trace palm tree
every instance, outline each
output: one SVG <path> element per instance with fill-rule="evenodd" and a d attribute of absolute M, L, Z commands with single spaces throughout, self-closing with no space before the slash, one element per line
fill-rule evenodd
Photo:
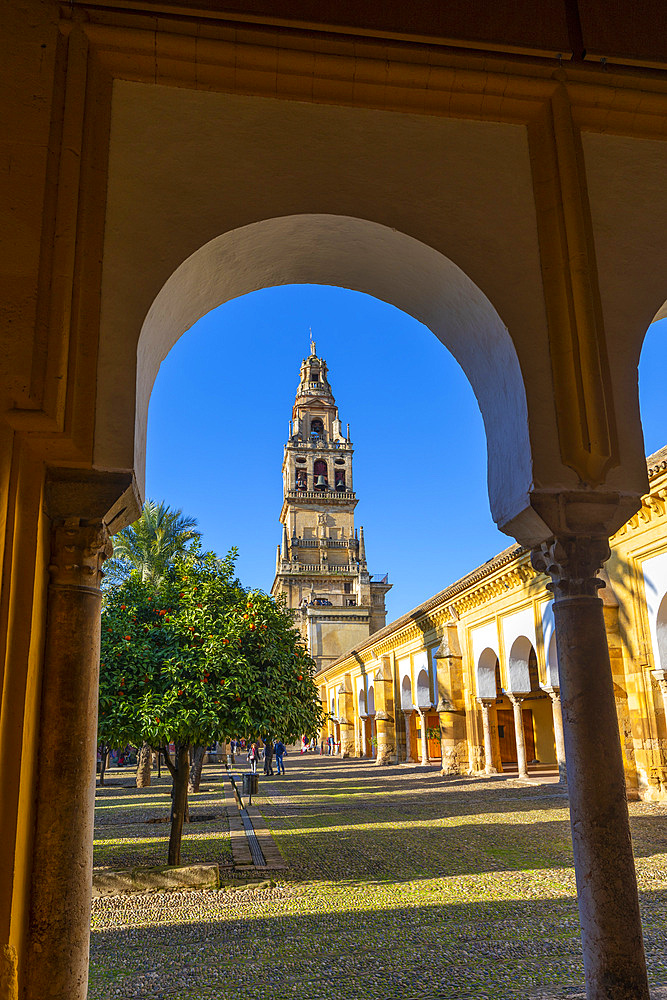
<path fill-rule="evenodd" d="M 157 503 L 148 499 L 144 505 L 140 518 L 114 537 L 114 555 L 105 568 L 105 584 L 119 583 L 133 573 L 137 573 L 144 582 L 158 584 L 177 555 L 186 551 L 191 542 L 199 539 L 202 535 L 196 529 L 197 519 L 185 517 L 181 510 L 172 510 L 163 502 Z M 136 782 L 138 787 L 148 787 L 151 782 L 151 765 L 152 749 L 145 743 L 139 751 Z"/>
<path fill-rule="evenodd" d="M 142 581 L 158 584 L 177 555 L 183 553 L 191 542 L 201 537 L 201 533 L 196 530 L 197 522 L 195 518 L 185 517 L 181 510 L 173 510 L 163 502 L 146 500 L 140 518 L 115 536 L 113 541 L 114 555 L 105 568 L 106 582 L 112 584 L 121 581 L 134 572 L 140 575 Z"/>

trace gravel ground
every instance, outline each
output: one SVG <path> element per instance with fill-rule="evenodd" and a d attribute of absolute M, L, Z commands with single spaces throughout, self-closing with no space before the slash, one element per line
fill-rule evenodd
<path fill-rule="evenodd" d="M 89 1000 L 167 1000 L 242 1000 L 301 998 L 305 1000 L 418 1000 L 526 1000 L 531 997 L 569 998 L 581 995 L 583 976 L 566 800 L 556 785 L 525 786 L 508 779 L 443 779 L 433 770 L 407 766 L 380 768 L 365 762 L 289 755 L 287 777 L 261 780 L 258 804 L 290 868 L 271 889 L 178 893 L 94 900 Z M 667 902 L 667 805 L 635 803 L 630 805 L 651 983 L 667 987 L 667 956 L 664 944 Z"/>

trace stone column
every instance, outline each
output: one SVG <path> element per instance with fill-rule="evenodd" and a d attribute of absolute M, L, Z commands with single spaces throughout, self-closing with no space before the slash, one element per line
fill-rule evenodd
<path fill-rule="evenodd" d="M 610 555 L 607 536 L 575 536 L 570 534 L 559 537 L 532 553 L 534 569 L 548 574 L 552 579 L 562 713 L 573 846 L 588 1000 L 650 1000 L 626 798 L 625 779 L 602 603 L 596 591 L 605 584 L 595 575 Z"/>
<path fill-rule="evenodd" d="M 551 698 L 556 755 L 559 773 L 559 780 L 561 784 L 566 784 L 567 780 L 565 754 L 562 714 L 560 696 L 560 692 L 558 688 L 544 688 Z"/>
<path fill-rule="evenodd" d="M 40 728 L 40 748 L 34 852 L 36 863 L 31 889 L 28 960 L 26 964 L 26 997 L 85 999 L 87 994 L 95 782 L 102 562 L 112 553 L 107 529 L 102 521 L 88 522 L 73 518 L 53 522 Z"/>
<path fill-rule="evenodd" d="M 361 715 L 359 720 L 360 722 L 360 738 L 361 756 L 365 758 L 368 756 L 367 749 L 366 724 L 367 715 Z"/>
<path fill-rule="evenodd" d="M 385 712 L 377 711 L 375 716 L 376 724 L 377 744 L 376 765 L 385 765 L 393 762 L 393 757 L 395 749 L 395 729 L 393 721 Z"/>
<path fill-rule="evenodd" d="M 522 705 L 522 698 L 512 693 L 506 694 L 512 705 L 513 709 L 517 755 L 518 775 L 519 779 L 524 779 L 528 778 L 524 732 L 523 728 Z"/>
<path fill-rule="evenodd" d="M 484 699 L 478 699 L 482 712 L 485 760 L 484 774 L 493 774 L 497 773 L 497 769 L 494 764 L 494 760 L 490 716 L 490 709 L 494 700 Z"/>
<path fill-rule="evenodd" d="M 376 711 L 375 716 L 377 740 L 377 748 L 376 765 L 387 765 L 395 762 L 396 735 L 394 717 L 393 677 L 391 667 L 391 661 L 389 656 L 382 656 L 381 661 L 382 665 L 376 674 L 374 682 Z"/>
<path fill-rule="evenodd" d="M 421 766 L 428 766 L 431 764 L 428 751 L 428 744 L 426 732 L 426 711 L 429 709 L 422 709 L 421 706 L 418 710 L 421 722 Z"/>
<path fill-rule="evenodd" d="M 412 755 L 411 746 L 411 721 L 413 710 L 403 710 L 406 747 L 405 763 L 414 763 L 414 759 Z"/>

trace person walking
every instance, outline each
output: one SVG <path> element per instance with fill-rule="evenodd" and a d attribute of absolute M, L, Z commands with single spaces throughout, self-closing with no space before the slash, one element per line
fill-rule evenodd
<path fill-rule="evenodd" d="M 264 774 L 268 776 L 274 776 L 273 763 L 272 765 L 274 749 L 273 744 L 270 738 L 268 738 L 265 743 L 264 762 Z"/>
<path fill-rule="evenodd" d="M 333 736 L 330 733 L 327 738 L 328 754 L 331 755 L 333 754 L 334 742 Z"/>
<path fill-rule="evenodd" d="M 278 775 L 285 774 L 284 761 L 283 759 L 286 752 L 285 744 L 280 739 L 275 742 L 275 752 L 276 762 L 278 770 Z"/>
<path fill-rule="evenodd" d="M 257 774 L 257 767 L 258 753 L 256 744 L 252 743 L 249 751 L 248 758 L 250 764 L 252 774 Z"/>

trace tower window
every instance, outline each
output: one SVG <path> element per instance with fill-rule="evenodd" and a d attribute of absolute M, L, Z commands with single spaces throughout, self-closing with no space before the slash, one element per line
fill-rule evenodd
<path fill-rule="evenodd" d="M 324 429 L 322 420 L 318 418 L 311 421 L 311 436 L 322 437 L 324 432 Z"/>
<path fill-rule="evenodd" d="M 307 487 L 307 474 L 305 469 L 296 469 L 296 490 L 305 490 Z"/>
<path fill-rule="evenodd" d="M 345 583 L 344 586 L 344 592 L 347 594 L 351 593 L 351 583 Z"/>
<path fill-rule="evenodd" d="M 338 490 L 345 490 L 346 486 L 345 479 L 345 470 L 335 469 L 335 488 Z"/>

